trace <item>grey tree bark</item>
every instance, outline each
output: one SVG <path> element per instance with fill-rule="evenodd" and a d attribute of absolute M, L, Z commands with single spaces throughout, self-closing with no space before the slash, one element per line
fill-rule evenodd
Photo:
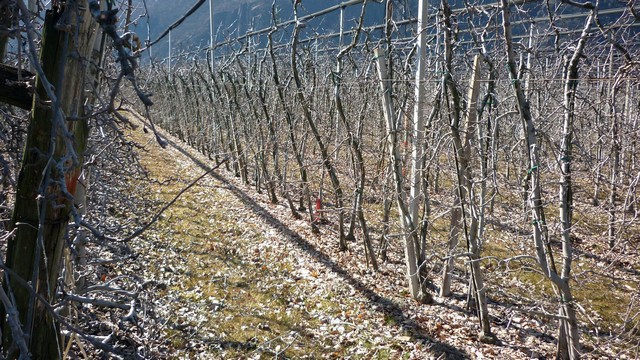
<path fill-rule="evenodd" d="M 384 50 L 377 48 L 373 51 L 378 65 L 378 72 L 381 86 L 383 111 L 387 127 L 387 136 L 388 148 L 390 155 L 393 180 L 396 202 L 399 210 L 400 220 L 404 234 L 404 246 L 407 277 L 411 294 L 414 299 L 422 303 L 431 303 L 433 300 L 431 295 L 427 291 L 419 270 L 418 255 L 418 238 L 415 224 L 412 222 L 408 207 L 405 201 L 406 197 L 401 167 L 401 159 L 398 147 L 398 133 L 395 120 L 388 75 L 386 61 L 386 54 Z"/>
<path fill-rule="evenodd" d="M 453 79 L 453 50 L 454 40 L 452 35 L 451 10 L 447 1 L 443 0 L 440 5 L 443 10 L 444 30 L 444 73 L 443 77 L 446 103 L 449 110 L 449 122 L 453 144 L 457 178 L 455 207 L 460 209 L 455 213 L 456 219 L 452 218 L 452 226 L 462 228 L 456 231 L 463 233 L 466 241 L 471 279 L 471 284 L 469 293 L 473 295 L 478 313 L 481 331 L 480 340 L 484 342 L 493 343 L 497 340 L 491 332 L 485 287 L 480 262 L 480 248 L 478 244 L 479 218 L 472 188 L 473 173 L 471 167 L 471 140 L 475 137 L 477 122 L 477 101 L 479 94 L 480 56 L 476 55 L 473 65 L 468 97 L 468 106 L 466 116 L 465 138 L 462 140 L 463 110 L 462 97 Z M 453 241 L 458 241 L 454 237 Z"/>
<path fill-rule="evenodd" d="M 347 250 L 347 245 L 344 224 L 344 198 L 343 193 L 338 176 L 331 159 L 328 150 L 316 125 L 309 107 L 309 103 L 304 94 L 304 90 L 298 69 L 297 58 L 297 46 L 300 28 L 300 24 L 298 20 L 297 9 L 298 4 L 294 3 L 294 16 L 296 20 L 292 36 L 291 57 L 291 67 L 296 88 L 297 97 L 300 103 L 305 118 L 322 156 L 323 165 L 329 176 L 335 195 L 338 213 L 339 239 L 339 247 L 341 251 Z"/>
<path fill-rule="evenodd" d="M 508 0 L 502 0 L 503 29 L 507 59 L 508 70 L 517 102 L 518 111 L 525 124 L 527 149 L 526 153 L 529 160 L 530 190 L 528 202 L 532 212 L 533 241 L 535 245 L 537 262 L 542 272 L 554 285 L 560 294 L 560 315 L 559 333 L 561 337 L 558 341 L 558 358 L 575 360 L 580 358 L 580 342 L 574 301 L 568 281 L 571 267 L 571 241 L 563 241 L 563 267 L 561 275 L 556 269 L 549 246 L 548 234 L 545 230 L 544 211 L 540 181 L 540 172 L 539 149 L 534 121 L 529 107 L 529 103 L 517 73 L 510 21 L 510 6 Z M 576 72 L 581 51 L 580 47 L 584 47 L 592 19 L 594 15 L 593 10 L 586 22 L 577 50 L 574 54 L 573 64 Z M 571 74 L 567 72 L 565 82 L 565 101 L 570 101 L 575 88 L 576 73 Z M 570 195 L 568 187 L 563 183 L 563 191 Z M 565 114 L 565 127 L 567 121 L 571 121 L 572 117 Z M 567 199 L 563 197 L 563 206 L 569 206 L 564 203 Z M 569 217 L 569 210 L 564 213 Z M 570 167 L 569 172 L 563 175 L 570 175 Z M 567 160 L 566 165 L 570 164 Z"/>

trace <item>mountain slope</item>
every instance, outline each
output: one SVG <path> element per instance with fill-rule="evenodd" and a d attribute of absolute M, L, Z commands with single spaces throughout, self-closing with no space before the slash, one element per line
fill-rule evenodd
<path fill-rule="evenodd" d="M 271 12 L 272 0 L 250 0 L 228 1 L 214 0 L 214 24 L 218 42 L 243 34 L 253 29 L 265 28 L 271 25 Z M 143 39 L 149 38 L 152 42 L 167 28 L 191 8 L 197 1 L 193 0 L 146 0 L 148 17 L 144 16 L 145 12 L 142 0 L 136 0 L 136 9 L 134 18 L 138 19 L 135 24 L 136 33 Z M 172 33 L 172 56 L 181 52 L 192 51 L 209 45 L 209 5 L 208 0 L 177 28 Z M 329 32 L 339 31 L 339 10 L 331 14 L 310 22 L 308 27 L 316 31 Z M 322 1 L 304 1 L 299 8 L 299 15 L 304 16 L 341 3 L 341 0 L 324 0 Z M 369 1 L 367 8 L 366 26 L 380 23 L 384 16 L 384 5 Z M 285 21 L 293 18 L 292 4 L 290 0 L 275 0 L 276 16 L 279 21 Z M 152 56 L 157 60 L 164 58 L 168 53 L 168 36 L 152 48 Z M 349 28 L 354 25 L 360 12 L 360 6 L 352 6 L 345 9 L 345 24 Z"/>

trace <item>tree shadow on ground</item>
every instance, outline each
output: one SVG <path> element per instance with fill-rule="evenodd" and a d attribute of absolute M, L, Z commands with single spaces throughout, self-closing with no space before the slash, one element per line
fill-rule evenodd
<path fill-rule="evenodd" d="M 579 246 L 580 243 L 579 242 L 573 246 L 572 250 L 575 256 L 582 257 L 612 266 L 617 270 L 632 276 L 640 276 L 640 271 L 635 269 L 629 264 L 617 259 L 613 259 L 586 250 Z M 510 224 L 505 223 L 495 219 L 488 219 L 486 223 L 497 228 L 501 231 L 507 232 L 516 236 L 532 236 L 531 230 L 524 228 L 519 228 Z M 555 248 L 560 248 L 562 245 L 561 241 L 555 239 L 551 239 L 550 244 Z"/>
<path fill-rule="evenodd" d="M 391 300 L 381 296 L 369 288 L 361 281 L 355 278 L 329 257 L 274 216 L 266 209 L 258 203 L 249 195 L 219 174 L 212 172 L 211 176 L 226 186 L 241 202 L 269 225 L 276 229 L 293 244 L 310 255 L 317 261 L 344 280 L 371 303 L 377 305 L 375 309 L 393 320 L 398 327 L 414 341 L 423 341 L 438 358 L 455 359 L 466 359 L 471 358 L 468 354 L 457 348 L 434 339 L 428 336 L 415 320 L 410 318 L 398 305 Z M 210 166 L 196 158 L 182 147 L 169 139 L 165 139 L 169 145 L 190 159 L 198 166 L 205 171 L 211 170 Z"/>

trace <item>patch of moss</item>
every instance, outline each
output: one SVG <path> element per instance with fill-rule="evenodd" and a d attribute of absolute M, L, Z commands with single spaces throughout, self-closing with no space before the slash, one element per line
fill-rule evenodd
<path fill-rule="evenodd" d="M 572 294 L 575 299 L 587 312 L 586 316 L 595 317 L 591 319 L 597 323 L 600 331 L 608 331 L 622 328 L 623 317 L 631 300 L 631 293 L 627 290 L 634 287 L 633 283 L 613 279 L 609 277 L 600 275 L 593 275 L 598 273 L 598 269 L 592 262 L 584 260 L 578 263 L 574 261 L 573 268 L 574 275 L 582 272 L 592 274 L 581 278 L 579 282 L 571 281 Z M 540 273 L 528 267 L 538 265 L 529 260 L 527 262 L 528 266 L 523 266 L 523 262 L 515 262 L 508 264 L 513 276 L 518 282 L 502 282 L 501 287 L 508 292 L 514 293 L 525 298 L 531 298 L 532 294 L 540 294 L 537 296 L 546 296 L 546 300 L 556 296 L 550 281 Z M 484 245 L 482 256 L 495 257 L 501 259 L 506 259 L 515 255 L 513 251 L 508 249 L 499 242 L 491 242 Z M 587 326 L 593 327 L 589 319 L 579 312 L 579 316 Z M 556 255 L 556 262 L 561 258 Z M 518 284 L 519 281 L 524 286 Z"/>
<path fill-rule="evenodd" d="M 166 329 L 165 332 L 165 337 L 169 340 L 172 347 L 176 349 L 185 349 L 187 340 L 186 339 L 181 331 L 176 330 L 172 329 Z"/>

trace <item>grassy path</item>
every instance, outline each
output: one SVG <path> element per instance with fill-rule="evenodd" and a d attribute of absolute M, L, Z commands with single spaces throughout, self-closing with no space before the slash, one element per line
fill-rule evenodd
<path fill-rule="evenodd" d="M 177 358 L 342 358 L 390 358 L 429 357 L 443 350 L 456 355 L 456 349 L 444 349 L 416 332 L 409 319 L 395 303 L 380 297 L 306 240 L 314 235 L 306 232 L 304 222 L 289 219 L 283 206 L 258 202 L 239 185 L 218 175 L 214 172 L 185 192 L 133 246 L 146 265 L 141 276 L 161 282 L 156 310 L 163 319 L 166 352 Z M 137 130 L 129 135 L 146 149 L 140 153 L 140 160 L 153 182 L 145 182 L 147 189 L 145 196 L 153 198 L 160 206 L 172 200 L 178 192 L 210 168 L 205 159 L 170 139 L 168 149 L 161 149 L 151 138 Z M 150 209 L 149 217 L 158 209 Z"/>
<path fill-rule="evenodd" d="M 477 318 L 467 309 L 464 296 L 437 298 L 433 305 L 423 306 L 411 300 L 405 286 L 402 248 L 397 246 L 392 247 L 391 261 L 382 263 L 378 273 L 368 270 L 359 243 L 352 244 L 347 252 L 338 252 L 336 236 L 330 225 L 321 227 L 321 235 L 313 235 L 305 221 L 292 219 L 284 204 L 270 204 L 266 195 L 255 194 L 255 188 L 243 185 L 222 168 L 206 176 L 182 194 L 142 236 L 131 243 L 139 263 L 140 277 L 159 283 L 152 299 L 154 316 L 162 326 L 150 337 L 160 344 L 154 354 L 166 354 L 166 358 L 235 359 L 289 358 L 422 359 L 496 358 L 521 359 L 553 356 L 554 340 L 555 323 L 545 318 L 528 317 L 513 307 L 525 307 L 500 292 L 506 279 L 488 272 L 487 281 L 496 290 L 491 305 L 492 327 L 501 342 L 496 345 L 481 344 L 477 338 L 478 331 Z M 152 203 L 144 217 L 149 219 L 193 181 L 211 169 L 213 162 L 172 137 L 168 137 L 168 146 L 163 150 L 151 135 L 138 130 L 126 135 L 143 147 L 137 154 L 150 179 L 129 179 L 130 194 Z M 582 339 L 595 341 L 584 346 L 589 351 L 603 350 L 596 344 L 609 344 L 585 333 Z M 457 288 L 455 293 L 464 294 L 464 288 Z"/>
<path fill-rule="evenodd" d="M 214 359 L 329 358 L 379 359 L 434 359 L 485 358 L 526 359 L 554 356 L 556 322 L 546 317 L 526 314 L 526 308 L 538 308 L 530 297 L 532 286 L 552 300 L 553 292 L 544 290 L 544 279 L 530 271 L 510 272 L 506 269 L 492 270 L 496 262 L 486 261 L 487 286 L 491 288 L 490 310 L 493 330 L 501 342 L 495 346 L 478 342 L 477 318 L 466 306 L 464 283 L 457 282 L 456 296 L 436 299 L 434 305 L 422 306 L 411 300 L 405 285 L 402 247 L 397 242 L 389 250 L 390 261 L 380 264 L 380 271 L 376 273 L 367 268 L 359 243 L 352 244 L 347 252 L 338 252 L 335 231 L 330 224 L 321 226 L 321 235 L 312 235 L 305 221 L 292 219 L 284 204 L 270 204 L 267 198 L 220 169 L 206 176 L 181 195 L 141 237 L 130 243 L 136 256 L 135 268 L 141 278 L 158 283 L 152 294 L 152 318 L 162 326 L 150 326 L 153 357 Z M 127 194 L 144 204 L 151 203 L 146 214 L 133 216 L 134 209 L 122 209 L 120 216 L 137 223 L 137 217 L 149 219 L 193 181 L 211 169 L 213 162 L 172 137 L 168 137 L 168 148 L 162 149 L 151 135 L 138 130 L 126 135 L 143 148 L 136 153 L 149 179 L 129 177 Z M 585 295 L 588 315 L 581 314 L 585 358 L 598 358 L 630 350 L 610 332 L 608 336 L 583 321 L 604 314 L 618 320 L 626 310 L 634 284 L 601 277 L 615 285 L 614 297 L 600 289 L 608 284 L 599 277 L 582 277 L 576 296 Z M 493 226 L 484 254 L 506 258 L 519 254 L 522 249 L 507 254 L 508 246 L 527 244 L 524 235 Z M 575 262 L 575 273 L 596 270 L 594 263 L 581 258 Z M 499 219 L 510 219 L 506 212 Z M 636 275 L 635 269 L 626 269 Z"/>

